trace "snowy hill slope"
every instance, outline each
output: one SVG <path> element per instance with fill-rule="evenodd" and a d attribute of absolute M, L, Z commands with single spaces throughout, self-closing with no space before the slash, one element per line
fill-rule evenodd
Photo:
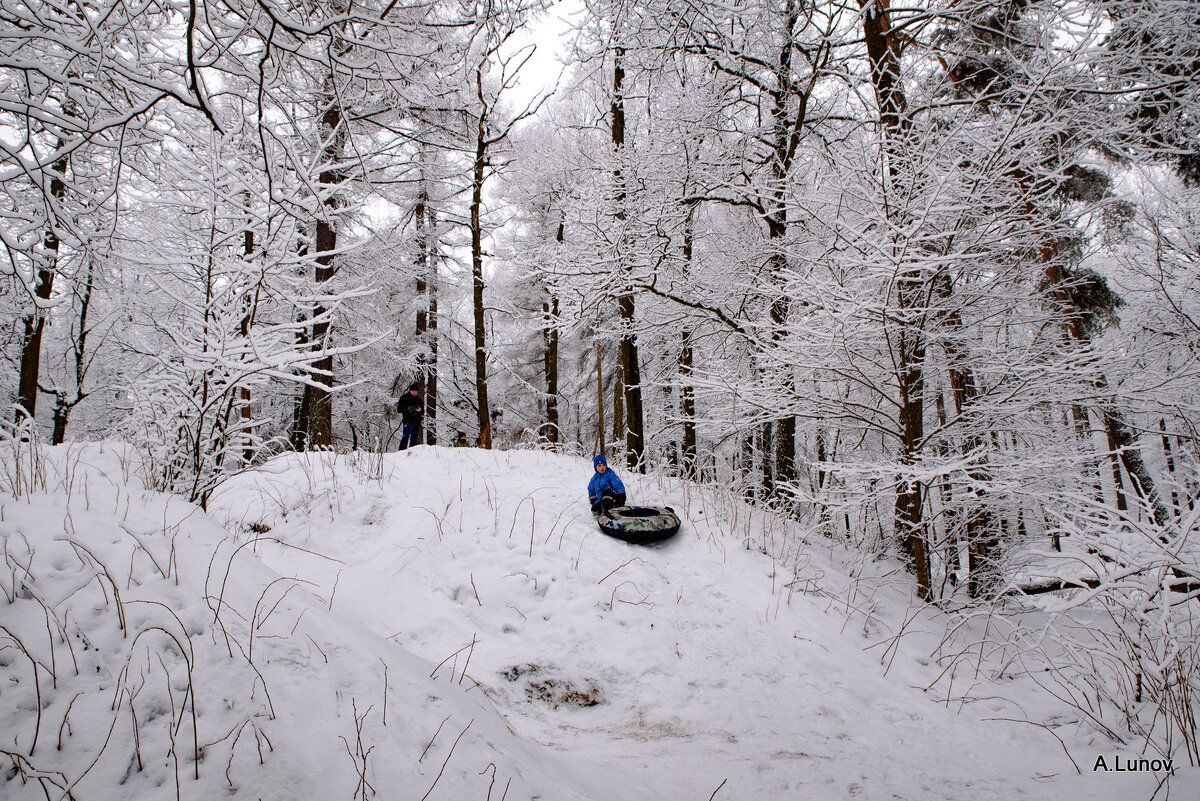
<path fill-rule="evenodd" d="M 829 590 L 852 581 L 830 553 L 723 495 L 675 481 L 625 476 L 633 499 L 675 506 L 686 522 L 678 537 L 656 548 L 636 548 L 598 534 L 582 497 L 590 463 L 556 454 L 423 448 L 381 456 L 289 455 L 228 482 L 205 512 L 145 489 L 133 477 L 134 459 L 120 447 L 57 449 L 9 487 L 34 486 L 0 503 L 5 560 L 0 607 L 0 758 L 13 763 L 0 784 L 2 798 L 55 798 L 210 798 L 229 793 L 251 798 L 514 799 L 1006 799 L 1150 797 L 1153 776 L 1079 777 L 1054 739 L 1032 727 L 980 719 L 1020 717 L 998 687 L 959 715 L 921 691 L 939 672 L 913 648 L 891 646 L 888 633 L 911 619 L 901 594 L 850 624 Z"/>
<path fill-rule="evenodd" d="M 818 555 L 804 554 L 795 573 L 743 543 L 776 553 L 788 549 L 780 524 L 683 485 L 625 476 L 632 497 L 643 503 L 673 505 L 687 521 L 679 537 L 655 548 L 636 548 L 597 534 L 583 496 L 590 468 L 586 461 L 553 454 L 422 448 L 386 457 L 372 481 L 350 485 L 348 469 L 324 476 L 293 461 L 276 475 L 258 474 L 223 492 L 219 502 L 232 519 L 266 528 L 291 544 L 322 551 L 345 563 L 320 565 L 320 585 L 338 584 L 333 607 L 435 663 L 450 658 L 439 672 L 478 681 L 521 734 L 570 754 L 598 760 L 606 777 L 627 775 L 649 784 L 666 777 L 667 798 L 707 798 L 724 782 L 719 798 L 1009 798 L 1051 796 L 1032 776 L 1059 773 L 1070 766 L 1027 731 L 953 715 L 902 683 L 882 677 L 877 655 L 864 653 L 862 637 L 845 636 L 843 616 L 827 613 L 829 599 L 805 593 L 814 578 L 838 569 Z M 263 557 L 283 574 L 310 568 L 299 551 L 266 549 Z M 573 691 L 602 702 L 584 708 L 560 701 Z"/>
<path fill-rule="evenodd" d="M 231 793 L 262 799 L 334 799 L 376 794 L 384 798 L 461 797 L 486 797 L 493 783 L 497 799 L 510 784 L 512 797 L 586 798 L 578 774 L 512 733 L 486 698 L 453 680 L 428 678 L 430 665 L 348 617 L 331 611 L 308 580 L 281 578 L 209 517 L 179 500 L 144 491 L 130 475 L 127 452 L 86 450 L 45 460 L 30 483 L 50 490 L 5 499 L 0 515 L 5 557 L 0 641 L 0 755 L 11 764 L 0 784 L 0 798 L 215 798 Z M 461 763 L 438 770 L 457 747 Z"/>

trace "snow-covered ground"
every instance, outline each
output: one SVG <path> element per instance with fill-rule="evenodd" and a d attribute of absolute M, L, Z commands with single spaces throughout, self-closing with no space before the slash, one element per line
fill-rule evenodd
<path fill-rule="evenodd" d="M 939 611 L 910 604 L 902 583 L 876 580 L 895 565 L 849 565 L 847 556 L 721 493 L 676 481 L 623 475 L 632 499 L 673 506 L 686 521 L 679 535 L 658 547 L 635 547 L 598 534 L 583 498 L 590 462 L 556 454 L 420 447 L 400 454 L 287 455 L 225 484 L 204 511 L 142 488 L 128 450 L 110 445 L 54 449 L 46 458 L 0 475 L 0 531 L 5 555 L 0 610 L 0 798 L 78 798 L 440 799 L 748 800 L 759 799 L 1149 799 L 1164 774 L 1093 771 L 1097 759 L 1138 756 L 1081 729 L 1051 731 L 1022 721 L 1050 718 L 1048 699 L 1020 681 L 986 685 L 981 675 L 963 675 L 972 703 L 945 703 L 933 650 L 946 626 Z M 1172 797 L 1200 799 L 1200 775 L 1183 768 L 1172 780 Z"/>

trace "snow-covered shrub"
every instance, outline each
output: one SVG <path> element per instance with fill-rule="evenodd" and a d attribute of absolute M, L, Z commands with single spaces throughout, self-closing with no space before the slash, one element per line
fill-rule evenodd
<path fill-rule="evenodd" d="M 1146 519 L 1107 530 L 1077 525 L 1067 532 L 1073 541 L 1061 560 L 1072 564 L 1059 573 L 1079 577 L 1068 581 L 1078 586 L 1066 600 L 1048 604 L 1061 624 L 1054 624 L 1060 638 L 1049 661 L 1048 685 L 1107 737 L 1192 765 L 1200 765 L 1200 740 L 1195 713 L 1200 704 L 1200 625 L 1195 606 L 1200 597 L 1200 510 L 1186 510 L 1177 520 L 1159 524 Z M 1084 544 L 1081 552 L 1072 552 L 1077 542 Z"/>
<path fill-rule="evenodd" d="M 19 498 L 32 492 L 46 489 L 46 471 L 36 427 L 30 418 L 21 415 L 19 422 L 14 423 L 10 420 L 0 421 L 0 491 Z"/>

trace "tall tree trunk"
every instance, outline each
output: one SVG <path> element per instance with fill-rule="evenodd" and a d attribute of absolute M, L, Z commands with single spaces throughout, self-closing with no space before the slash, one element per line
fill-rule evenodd
<path fill-rule="evenodd" d="M 290 442 L 293 449 L 297 451 L 307 450 L 309 439 L 309 428 L 311 393 L 309 388 L 305 383 L 295 397 L 293 409 L 293 424 L 291 429 Z M 310 318 L 308 309 L 302 307 L 296 311 L 297 324 L 296 345 L 298 350 L 302 350 L 308 347 L 311 340 L 309 327 L 307 323 Z"/>
<path fill-rule="evenodd" d="M 332 412 L 333 355 L 325 355 L 313 362 L 313 379 L 319 386 L 305 385 L 309 393 L 307 426 L 308 434 L 306 446 L 310 449 L 327 449 L 332 447 L 333 441 Z M 337 272 L 333 264 L 333 253 L 337 245 L 337 228 L 334 220 L 318 220 L 316 227 L 316 257 L 315 280 L 318 287 L 332 279 Z M 312 328 L 312 347 L 319 352 L 329 349 L 330 321 L 327 316 L 329 309 L 319 302 L 314 309 L 314 320 Z M 323 174 L 322 183 L 326 180 Z"/>
<path fill-rule="evenodd" d="M 998 568 L 1001 556 L 998 523 L 987 504 L 985 489 L 992 477 L 986 464 L 981 462 L 968 469 L 969 487 L 955 487 L 947 481 L 946 493 L 955 518 L 961 515 L 965 521 L 963 532 L 968 554 L 968 594 L 974 598 L 982 597 L 997 589 L 1001 577 Z M 956 419 L 963 420 L 978 394 L 975 378 L 967 359 L 967 351 L 962 341 L 965 332 L 960 311 L 952 305 L 954 290 L 949 270 L 942 268 L 934 278 L 934 297 L 948 307 L 937 316 L 948 333 L 939 337 L 947 358 L 949 379 Z M 968 434 L 962 439 L 961 452 L 967 454 L 982 450 L 983 440 L 968 423 Z M 944 413 L 938 416 L 944 422 Z M 940 392 L 937 401 L 942 402 Z"/>
<path fill-rule="evenodd" d="M 890 28 L 889 11 L 889 0 L 859 0 L 863 10 L 862 17 L 865 43 L 868 57 L 871 63 L 872 79 L 880 115 L 880 122 L 886 136 L 893 137 L 904 132 L 907 127 L 906 113 L 906 100 L 901 83 L 899 47 L 895 32 Z M 895 169 L 895 165 L 889 165 L 889 169 Z"/>
<path fill-rule="evenodd" d="M 613 379 L 613 415 L 612 438 L 615 446 L 622 442 L 626 428 L 624 400 L 625 396 L 623 384 L 623 372 L 618 370 Z"/>
<path fill-rule="evenodd" d="M 301 389 L 294 398 L 293 411 L 293 421 L 290 433 L 290 444 L 295 451 L 306 451 L 308 443 L 310 394 L 307 385 L 301 384 Z M 311 341 L 311 329 L 307 322 L 311 319 L 312 308 L 301 304 L 295 311 L 296 330 L 295 343 L 297 352 L 303 352 Z M 303 258 L 308 255 L 308 243 L 302 238 L 296 252 L 298 257 Z M 303 279 L 306 273 L 300 269 L 298 278 Z"/>
<path fill-rule="evenodd" d="M 45 308 L 52 294 L 61 240 L 54 231 L 54 221 L 49 218 L 43 240 L 44 256 L 40 265 L 35 267 L 34 306 L 24 319 L 16 415 L 16 422 L 21 422 L 26 416 L 35 419 L 41 358 L 41 346 L 46 319 Z M 65 176 L 68 164 L 67 158 L 63 157 L 54 164 L 52 171 L 58 174 L 51 177 L 51 198 L 60 203 L 65 197 L 66 191 Z"/>
<path fill-rule="evenodd" d="M 759 428 L 754 428 L 751 433 L 744 434 L 739 436 L 738 447 L 733 456 L 734 465 L 733 467 L 734 473 L 740 480 L 742 496 L 749 501 L 753 501 L 758 495 L 758 490 L 754 483 L 755 457 L 756 453 L 755 441 Z M 761 482 L 756 486 L 761 487 Z"/>
<path fill-rule="evenodd" d="M 481 69 L 477 68 L 475 72 L 476 91 L 480 107 L 477 123 L 470 210 L 471 252 L 472 266 L 475 373 L 480 447 L 488 449 L 492 448 L 492 435 L 488 402 L 487 365 L 484 294 L 481 207 L 486 165 L 486 126 L 488 109 L 485 103 L 482 87 Z"/>
<path fill-rule="evenodd" d="M 426 207 L 426 193 L 422 182 L 414 209 L 414 225 L 417 244 L 414 269 L 416 276 L 416 293 L 418 297 L 418 305 L 415 317 L 415 332 L 418 351 L 416 358 L 423 371 L 424 361 L 424 340 L 428 327 L 428 309 L 426 301 L 427 285 Z"/>
<path fill-rule="evenodd" d="M 437 445 L 438 395 L 439 381 L 438 294 L 439 286 L 438 265 L 440 259 L 437 228 L 437 210 L 431 206 L 423 185 L 419 202 L 423 209 L 423 216 L 418 214 L 418 303 L 423 304 L 417 316 L 418 335 L 420 347 L 418 358 L 423 379 L 423 396 L 424 422 L 422 434 L 426 444 Z"/>
<path fill-rule="evenodd" d="M 770 254 L 769 271 L 776 295 L 771 304 L 770 315 L 773 342 L 778 342 L 785 334 L 789 311 L 789 300 L 783 289 L 788 262 L 783 252 L 789 224 L 787 204 L 787 179 L 796 146 L 796 134 L 805 115 L 806 96 L 801 96 L 795 122 L 791 118 L 789 104 L 793 97 L 792 78 L 794 45 L 792 38 L 800 21 L 800 7 L 796 0 L 784 0 L 785 35 L 778 54 L 776 85 L 772 98 L 772 130 L 771 186 L 767 197 L 768 211 L 766 217 Z M 795 458 L 796 418 L 789 415 L 775 421 L 770 432 L 773 443 L 773 469 L 764 469 L 764 484 L 770 494 L 777 492 L 781 485 L 794 483 L 797 478 Z"/>
<path fill-rule="evenodd" d="M 71 410 L 89 395 L 82 389 L 89 366 L 86 346 L 89 332 L 88 323 L 91 296 L 94 284 L 94 263 L 89 259 L 87 263 L 86 274 L 81 288 L 79 312 L 76 322 L 78 329 L 73 339 L 72 350 L 75 390 L 73 399 L 68 399 L 63 391 L 57 392 L 52 441 L 54 445 L 63 444 Z"/>
<path fill-rule="evenodd" d="M 437 445 L 437 437 L 439 373 L 438 296 L 439 289 L 438 272 L 439 254 L 437 234 L 437 211 L 431 208 L 427 212 L 429 225 L 427 230 L 428 242 L 427 267 L 428 265 L 427 296 L 428 317 L 427 321 L 428 353 L 426 366 L 425 401 L 424 407 L 426 444 Z"/>
<path fill-rule="evenodd" d="M 682 442 L 682 457 L 684 476 L 693 479 L 697 479 L 697 448 L 694 387 L 692 383 L 694 374 L 692 335 L 690 328 L 685 327 L 681 334 L 681 344 L 679 360 L 680 390 L 680 409 L 683 433 Z"/>
<path fill-rule="evenodd" d="M 1123 512 L 1127 507 L 1123 494 L 1118 461 L 1124 466 L 1134 491 L 1146 506 L 1151 519 L 1161 525 L 1167 525 L 1171 518 L 1156 489 L 1155 483 L 1146 466 L 1132 428 L 1124 418 L 1108 390 L 1107 378 L 1101 373 L 1093 383 L 1101 398 L 1098 409 L 1108 442 L 1118 496 L 1117 501 L 1118 509 Z M 1046 278 L 1052 289 L 1052 296 L 1057 310 L 1064 316 L 1063 327 L 1068 337 L 1075 342 L 1085 345 L 1090 344 L 1089 334 L 1084 329 L 1078 309 L 1075 305 L 1063 270 L 1057 259 L 1058 249 L 1056 243 L 1048 241 L 1040 248 Z M 1037 214 L 1031 200 L 1026 202 L 1026 211 L 1031 215 Z"/>
<path fill-rule="evenodd" d="M 646 470 L 642 394 L 640 369 L 635 330 L 635 303 L 632 289 L 626 286 L 618 299 L 618 308 L 621 324 L 619 357 L 624 398 L 624 428 L 626 456 L 630 468 L 642 472 Z M 616 191 L 614 199 L 617 224 L 621 229 L 621 241 L 624 242 L 626 187 L 620 159 L 624 158 L 625 132 L 623 47 L 614 48 L 614 77 L 611 107 L 611 137 L 617 164 L 614 172 Z M 614 429 L 614 439 L 618 435 Z"/>
<path fill-rule="evenodd" d="M 254 452 L 251 446 L 252 400 L 250 387 L 243 385 L 239 391 L 240 419 L 240 433 L 243 443 L 243 460 L 247 465 L 253 460 Z M 255 243 L 250 212 L 251 197 L 248 189 L 244 197 L 246 208 L 245 228 L 243 239 L 243 260 L 249 263 L 253 257 Z M 246 346 L 249 347 L 250 335 L 255 304 L 252 296 L 248 291 L 244 304 L 244 311 L 240 321 L 239 332 Z"/>
<path fill-rule="evenodd" d="M 825 464 L 829 459 L 826 441 L 826 433 L 824 428 L 818 428 L 816 432 L 816 459 L 818 468 L 817 473 L 817 480 L 815 489 L 815 493 L 819 495 L 824 489 L 827 473 L 825 468 Z M 821 516 L 824 517 L 824 509 L 822 508 Z"/>
<path fill-rule="evenodd" d="M 693 330 L 686 322 L 681 332 L 678 364 L 680 417 L 682 421 L 682 439 L 681 456 L 683 475 L 692 480 L 698 479 L 694 374 Z M 689 203 L 684 223 L 682 250 L 682 270 L 685 281 L 690 274 L 694 255 L 694 224 L 696 203 Z M 682 186 L 684 196 L 690 195 L 691 173 L 691 156 L 686 140 L 683 149 L 688 166 Z M 680 75 L 685 93 L 687 71 L 683 70 Z"/>
<path fill-rule="evenodd" d="M 900 463 L 903 469 L 913 465 L 919 455 L 923 439 L 924 389 L 923 364 L 927 339 L 920 322 L 923 317 L 925 284 L 917 267 L 900 264 L 896 267 L 897 331 L 893 344 L 899 395 Z M 913 177 L 901 167 L 908 133 L 905 97 L 901 81 L 899 44 L 890 26 L 888 0 L 861 0 L 863 31 L 879 113 L 888 192 L 897 185 L 903 176 Z M 897 485 L 894 515 L 896 536 L 912 561 L 916 578 L 918 596 L 924 600 L 932 599 L 931 566 L 923 515 L 922 484 L 911 476 L 901 475 Z M 888 214 L 895 214 L 888 202 Z"/>
<path fill-rule="evenodd" d="M 1162 525 L 1169 523 L 1170 516 L 1158 495 L 1154 482 L 1143 460 L 1132 429 L 1119 411 L 1113 398 L 1107 396 L 1107 379 L 1101 374 L 1095 381 L 1095 388 L 1100 391 L 1099 411 L 1109 443 L 1110 453 L 1117 453 L 1131 480 L 1134 491 L 1145 504 L 1152 520 Z M 1059 251 L 1058 243 L 1046 236 L 1039 249 L 1046 279 L 1051 289 L 1051 297 L 1057 310 L 1063 317 L 1063 329 L 1072 341 L 1083 344 L 1090 344 L 1090 336 L 1084 328 L 1079 309 L 1075 303 L 1062 266 L 1058 259 Z M 1025 211 L 1032 219 L 1040 216 L 1031 198 L 1025 200 Z M 1034 183 L 1029 175 L 1020 175 L 1026 184 Z M 1123 497 L 1118 496 L 1118 506 L 1122 511 L 1125 507 Z"/>
<path fill-rule="evenodd" d="M 1176 515 L 1182 512 L 1179 495 L 1176 489 L 1177 483 L 1175 459 L 1173 450 L 1164 419 L 1160 417 L 1159 426 L 1167 473 L 1172 485 L 1170 496 L 1170 501 Z"/>
<path fill-rule="evenodd" d="M 322 286 L 333 279 L 337 271 L 334 262 L 338 236 L 337 214 L 342 205 L 340 189 L 346 178 L 341 162 L 348 132 L 335 85 L 336 78 L 331 69 L 322 98 L 324 109 L 319 130 L 322 143 L 321 157 L 325 168 L 319 176 L 319 186 L 326 196 L 315 226 L 315 281 L 319 294 Z M 312 379 L 315 385 L 306 385 L 306 449 L 328 449 L 333 447 L 332 399 L 334 362 L 331 354 L 322 356 L 313 362 Z M 330 346 L 331 325 L 328 315 L 330 310 L 319 301 L 314 309 L 311 347 L 318 352 L 326 352 Z M 345 55 L 351 47 L 339 32 L 334 32 L 333 48 L 340 55 Z M 345 11 L 345 0 L 334 3 L 335 11 Z"/>
<path fill-rule="evenodd" d="M 1121 473 L 1121 463 L 1119 454 L 1120 444 L 1118 428 L 1108 414 L 1102 411 L 1101 414 L 1108 450 L 1107 458 L 1110 466 L 1117 510 L 1123 512 L 1129 510 L 1124 490 L 1124 484 Z"/>
<path fill-rule="evenodd" d="M 1147 504 L 1147 510 L 1154 521 L 1163 527 L 1170 523 L 1172 516 L 1160 497 L 1149 471 L 1145 464 L 1132 429 L 1116 406 L 1115 401 L 1107 399 L 1102 409 L 1104 423 L 1110 440 L 1110 447 L 1117 452 L 1129 478 L 1134 491 L 1143 502 Z M 1107 381 L 1100 381 L 1099 388 L 1105 388 Z"/>
<path fill-rule="evenodd" d="M 645 473 L 646 468 L 642 392 L 639 359 L 635 335 L 632 330 L 634 315 L 634 302 L 632 293 L 621 296 L 619 303 L 624 331 L 621 343 L 621 360 L 623 380 L 625 415 L 626 451 L 629 468 Z"/>
<path fill-rule="evenodd" d="M 215 371 L 211 366 L 200 372 L 197 379 L 200 383 L 199 396 L 199 406 L 201 413 L 196 420 L 195 429 L 190 435 L 193 483 L 189 499 L 194 502 L 199 500 L 202 509 L 206 509 L 208 493 L 204 490 L 205 458 L 215 457 L 215 469 L 220 470 L 223 439 L 218 433 L 219 415 L 213 415 L 212 431 L 205 432 L 205 420 L 209 415 L 209 395 Z M 216 288 L 216 280 L 214 272 L 219 212 L 219 204 L 214 190 L 212 197 L 211 215 L 203 278 L 204 283 L 203 323 L 201 353 L 206 355 L 209 350 L 214 324 L 213 299 Z M 215 151 L 212 155 L 215 167 Z"/>
<path fill-rule="evenodd" d="M 544 374 L 546 387 L 545 402 L 545 422 L 542 427 L 541 436 L 552 445 L 557 445 L 560 441 L 558 402 L 559 300 L 552 288 L 546 286 L 545 291 L 547 296 L 542 305 L 543 316 Z M 556 234 L 556 242 L 560 247 L 564 241 L 564 223 L 560 220 Z"/>
<path fill-rule="evenodd" d="M 682 420 L 682 460 L 684 476 L 693 480 L 698 479 L 697 462 L 696 413 L 695 405 L 694 372 L 693 334 L 689 326 L 685 325 L 681 333 L 678 369 L 680 385 L 680 413 Z M 689 224 L 685 240 L 685 264 L 690 264 L 692 252 L 691 228 Z"/>
<path fill-rule="evenodd" d="M 966 512 L 965 535 L 968 552 L 968 593 L 973 599 L 989 595 L 999 588 L 1001 582 L 1000 561 L 1002 556 L 999 522 L 988 505 L 985 488 L 992 478 L 990 471 L 985 464 L 979 464 L 967 471 L 974 489 L 962 489 L 960 498 L 954 500 Z M 973 373 L 966 365 L 964 353 L 952 349 L 950 377 L 956 413 L 961 418 L 978 393 Z M 981 449 L 982 439 L 973 431 L 964 441 L 963 446 L 965 453 Z M 961 329 L 961 321 L 955 312 L 955 322 Z"/>
<path fill-rule="evenodd" d="M 598 412 L 598 446 L 597 453 L 601 455 L 606 454 L 605 431 L 605 406 L 601 349 L 598 340 L 595 345 Z"/>
<path fill-rule="evenodd" d="M 424 442 L 431 445 L 436 444 L 436 404 L 437 400 L 436 367 L 436 320 L 432 317 L 436 312 L 435 279 L 433 265 L 435 261 L 431 253 L 430 242 L 432 238 L 429 224 L 431 215 L 423 178 L 414 213 L 417 244 L 416 269 L 416 289 L 419 304 L 416 314 L 417 361 L 422 378 L 423 404 L 426 424 L 421 432 Z"/>
<path fill-rule="evenodd" d="M 553 446 L 561 442 L 558 406 L 558 386 L 559 334 L 557 322 L 559 317 L 559 300 L 556 295 L 552 295 L 543 302 L 544 373 L 546 387 L 545 404 L 545 422 L 542 427 L 541 435 Z"/>
<path fill-rule="evenodd" d="M 51 444 L 56 445 L 63 444 L 71 407 L 64 391 L 55 392 L 55 404 L 53 418 L 53 426 Z"/>
<path fill-rule="evenodd" d="M 902 469 L 911 467 L 919 454 L 923 437 L 924 391 L 923 365 L 925 346 L 924 333 L 904 323 L 897 336 L 895 350 L 900 401 L 900 420 L 901 448 L 899 459 Z M 919 597 L 926 601 L 932 598 L 931 568 L 923 516 L 923 494 L 921 481 L 902 474 L 898 483 L 894 516 L 897 538 L 913 562 Z M 914 303 L 921 303 L 919 282 L 910 277 L 902 277 L 897 290 L 900 300 L 901 314 L 914 308 Z"/>
<path fill-rule="evenodd" d="M 941 502 L 930 523 L 931 532 L 930 547 L 932 553 L 941 552 L 945 565 L 943 587 L 946 580 L 957 583 L 957 571 L 960 560 L 958 555 L 963 543 L 960 530 L 961 510 L 956 504 L 960 499 L 969 500 L 965 493 L 956 493 L 950 475 L 947 471 L 942 476 L 937 488 L 940 495 Z M 936 387 L 933 392 L 935 411 L 938 428 L 945 430 L 948 422 L 944 393 L 941 387 Z M 950 454 L 950 446 L 946 439 L 941 438 L 935 448 L 937 456 L 944 461 Z"/>

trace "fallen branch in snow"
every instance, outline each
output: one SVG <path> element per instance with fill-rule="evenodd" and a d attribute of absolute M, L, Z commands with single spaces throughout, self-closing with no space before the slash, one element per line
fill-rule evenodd
<path fill-rule="evenodd" d="M 134 554 L 139 549 L 146 553 L 148 557 L 156 569 L 164 579 L 169 579 L 169 573 L 159 563 L 151 551 L 142 540 L 127 524 L 122 522 L 118 524 L 136 543 L 138 547 L 134 549 Z M 132 562 L 131 564 L 131 578 L 132 576 Z"/>
<path fill-rule="evenodd" d="M 339 570 L 335 578 L 328 603 L 327 609 L 331 611 L 332 610 L 332 606 L 340 580 L 342 570 Z"/>
<path fill-rule="evenodd" d="M 63 733 L 64 729 L 69 737 L 73 733 L 69 723 L 69 716 L 72 708 L 75 702 L 83 693 L 78 691 L 68 704 L 58 733 L 58 739 L 57 750 L 61 751 L 63 747 Z"/>
<path fill-rule="evenodd" d="M 434 734 L 423 750 L 421 755 L 418 759 L 418 764 L 422 761 L 432 746 L 443 727 L 446 722 L 448 722 L 451 716 L 447 715 L 441 722 Z"/>
<path fill-rule="evenodd" d="M 234 549 L 227 560 L 219 594 L 214 597 L 209 590 L 209 585 L 212 578 L 212 570 L 219 547 L 215 549 L 209 563 L 204 586 L 206 603 L 214 614 L 214 624 L 219 626 L 223 634 L 229 655 L 233 656 L 232 644 L 237 643 L 241 654 L 261 682 L 266 696 L 271 718 L 275 719 L 275 712 L 268 685 L 265 678 L 253 661 L 251 652 L 255 627 L 265 621 L 257 621 L 259 607 L 266 592 L 274 581 L 265 588 L 256 605 L 254 614 L 249 622 L 249 649 L 243 649 L 241 643 L 231 636 L 221 616 L 222 608 L 232 608 L 223 600 L 232 569 L 233 561 L 243 548 L 250 546 L 257 547 L 258 542 L 267 541 L 273 542 L 283 547 L 320 557 L 339 564 L 345 564 L 341 560 L 284 541 L 277 537 L 257 537 L 244 542 Z M 298 579 L 292 580 L 304 583 L 312 583 Z M 329 658 L 321 651 L 327 662 Z"/>
<path fill-rule="evenodd" d="M 1035 595 L 1067 590 L 1084 589 L 1097 589 L 1101 583 L 1098 579 L 1080 578 L 1078 579 L 1053 579 L 1026 585 L 1010 587 L 1002 595 Z"/>
<path fill-rule="evenodd" d="M 233 761 L 236 754 L 236 748 L 242 734 L 247 726 L 254 732 L 260 764 L 265 766 L 265 759 L 262 752 L 262 739 L 267 739 L 268 748 L 274 749 L 264 733 L 259 730 L 253 718 L 247 718 L 234 726 L 226 735 L 202 746 L 202 750 L 207 750 L 219 743 L 233 737 L 225 772 L 225 776 L 228 784 L 231 789 L 235 788 L 231 775 Z M 258 713 L 253 717 L 258 717 Z"/>
<path fill-rule="evenodd" d="M 291 591 L 301 584 L 316 586 L 313 582 L 298 578 L 288 577 L 279 577 L 268 583 L 260 595 L 256 603 L 249 626 L 249 638 L 247 652 L 247 659 L 252 662 L 254 636 L 256 631 L 261 629 L 266 621 L 286 598 Z M 272 586 L 282 581 L 290 581 L 294 583 L 287 588 L 275 602 L 273 606 L 260 619 L 259 615 L 263 602 Z"/>
<path fill-rule="evenodd" d="M 224 602 L 224 596 L 232 567 L 233 560 L 242 549 L 248 546 L 254 546 L 263 541 L 273 542 L 281 546 L 326 559 L 339 564 L 345 564 L 343 561 L 326 555 L 319 552 L 289 543 L 277 537 L 261 537 L 257 536 L 253 539 L 244 542 L 235 549 L 227 561 L 220 591 L 216 598 L 212 597 L 208 590 L 208 582 L 211 575 L 211 566 L 216 554 L 210 559 L 209 574 L 206 578 L 205 587 L 205 595 L 210 607 L 214 613 L 214 623 L 220 623 L 220 612 Z M 215 608 L 211 605 L 214 599 L 217 603 Z"/>
<path fill-rule="evenodd" d="M 436 665 L 429 675 L 430 678 L 434 678 L 438 670 L 448 661 L 456 657 L 464 651 L 473 648 L 477 641 L 474 636 L 472 642 L 466 645 L 449 655 Z M 453 668 L 452 670 L 452 680 L 453 678 Z"/>
<path fill-rule="evenodd" d="M 40 682 L 38 675 L 39 662 L 26 647 L 18 636 L 4 625 L 0 625 L 0 631 L 4 632 L 16 645 L 19 650 L 23 653 L 30 662 L 33 674 L 36 699 L 37 712 L 33 737 L 29 752 L 31 758 L 34 754 L 39 734 L 42 717 L 43 701 Z M 50 670 L 41 664 L 42 669 Z"/>
<path fill-rule="evenodd" d="M 388 694 L 388 665 L 381 657 L 379 661 L 383 664 L 384 670 L 383 680 L 384 678 L 383 700 L 382 723 L 386 728 L 386 717 Z"/>
<path fill-rule="evenodd" d="M 320 646 L 310 635 L 306 635 L 309 640 L 317 649 L 322 655 L 326 664 L 328 664 L 328 658 L 324 650 Z"/>
<path fill-rule="evenodd" d="M 459 742 L 473 723 L 475 719 L 472 719 L 458 736 L 452 745 L 448 754 L 440 770 L 432 785 L 422 798 L 421 801 L 425 801 L 433 791 L 442 776 L 447 765 L 455 749 Z"/>
<path fill-rule="evenodd" d="M 1036 595 L 1062 591 L 1082 589 L 1096 589 L 1101 587 L 1103 582 L 1099 579 L 1089 578 L 1079 578 L 1075 579 L 1053 579 L 1025 585 L 1010 587 L 1002 595 Z M 1189 594 L 1200 593 L 1200 580 L 1176 573 L 1177 578 L 1182 580 L 1169 582 L 1166 586 L 1169 591 L 1181 594 Z"/>
<path fill-rule="evenodd" d="M 911 607 L 905 611 L 905 619 L 894 636 L 867 646 L 862 650 L 866 651 L 884 643 L 888 644 L 880 658 L 880 664 L 887 660 L 883 675 L 886 676 L 889 671 L 896 656 L 899 652 L 899 643 L 909 625 L 916 620 L 922 607 Z"/>
<path fill-rule="evenodd" d="M 603 583 L 606 579 L 610 577 L 621 569 L 636 561 L 645 561 L 640 559 L 640 557 L 635 556 L 611 571 L 598 581 L 597 582 L 598 585 Z"/>
<path fill-rule="evenodd" d="M 462 672 L 460 673 L 459 684 L 461 684 L 466 675 L 466 671 L 473 653 L 474 648 L 477 642 L 477 636 L 473 633 L 472 641 L 470 645 L 470 650 L 468 651 Z"/>
<path fill-rule="evenodd" d="M 1053 736 L 1061 745 L 1065 754 L 1077 771 L 1077 774 L 1083 775 L 1078 765 L 1071 756 L 1063 740 L 1047 725 L 1037 721 L 1015 718 L 985 718 L 982 720 L 993 721 L 1000 721 L 1007 722 L 1024 723 L 1042 728 Z"/>
<path fill-rule="evenodd" d="M 236 747 L 242 732 L 246 726 L 250 724 L 250 720 L 247 719 L 236 727 L 236 734 L 230 748 L 229 756 L 224 774 L 229 788 L 233 789 L 235 786 L 232 780 L 231 773 L 233 760 L 236 753 Z"/>
<path fill-rule="evenodd" d="M 613 610 L 616 601 L 619 600 L 623 603 L 635 606 L 648 606 L 652 608 L 654 604 L 648 601 L 649 595 L 641 591 L 633 581 L 624 581 L 616 586 L 613 590 L 610 597 L 609 610 Z M 634 592 L 642 595 L 641 599 L 637 601 L 629 601 L 622 599 L 617 599 L 616 595 L 619 590 L 626 585 L 632 586 Z"/>
<path fill-rule="evenodd" d="M 37 780 L 48 800 L 52 797 L 47 785 L 62 793 L 57 797 L 75 800 L 70 791 L 73 785 L 68 785 L 68 781 L 65 775 L 58 771 L 47 771 L 37 768 L 26 756 L 0 747 L 0 756 L 10 758 L 14 772 L 21 777 L 23 782 L 33 779 Z"/>
<path fill-rule="evenodd" d="M 64 798 L 74 799 L 74 797 L 71 792 L 92 770 L 98 764 L 108 747 L 119 720 L 119 715 L 114 714 L 110 723 L 110 727 L 103 743 L 90 764 L 71 784 L 60 797 L 60 801 Z"/>

